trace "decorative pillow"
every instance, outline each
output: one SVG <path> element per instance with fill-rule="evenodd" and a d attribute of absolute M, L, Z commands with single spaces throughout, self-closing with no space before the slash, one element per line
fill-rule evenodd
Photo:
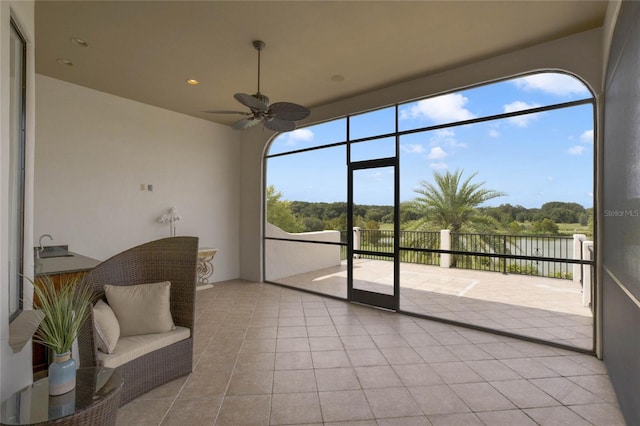
<path fill-rule="evenodd" d="M 108 304 L 101 300 L 99 300 L 93 307 L 94 326 L 97 334 L 97 345 L 99 350 L 105 353 L 109 354 L 113 353 L 120 336 L 120 325 L 113 311 Z"/>
<path fill-rule="evenodd" d="M 167 332 L 176 329 L 170 311 L 170 282 L 165 282 L 127 286 L 119 286 L 105 285 L 104 289 L 109 305 L 114 312 L 120 326 L 120 333 L 122 337 L 127 336 Z"/>

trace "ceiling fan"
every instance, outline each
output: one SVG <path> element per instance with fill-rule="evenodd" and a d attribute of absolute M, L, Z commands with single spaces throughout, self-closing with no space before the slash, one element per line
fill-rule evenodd
<path fill-rule="evenodd" d="M 310 114 L 310 110 L 303 106 L 294 103 L 286 102 L 269 103 L 269 98 L 260 92 L 260 53 L 265 47 L 265 42 L 258 40 L 252 42 L 253 46 L 258 52 L 258 89 L 256 93 L 252 95 L 241 93 L 237 93 L 233 96 L 236 100 L 249 108 L 251 112 L 238 111 L 216 110 L 202 111 L 206 113 L 223 114 L 238 114 L 245 115 L 246 117 L 234 123 L 231 127 L 237 130 L 242 130 L 253 126 L 262 122 L 265 128 L 279 132 L 290 131 L 296 128 L 296 121 L 304 119 Z"/>

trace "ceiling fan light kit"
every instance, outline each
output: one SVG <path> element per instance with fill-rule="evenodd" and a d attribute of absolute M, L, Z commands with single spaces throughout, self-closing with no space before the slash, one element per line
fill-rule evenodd
<path fill-rule="evenodd" d="M 207 113 L 226 114 L 238 114 L 246 116 L 246 117 L 234 123 L 231 127 L 237 130 L 242 130 L 253 126 L 257 124 L 262 123 L 265 128 L 278 132 L 284 132 L 293 130 L 297 127 L 295 122 L 303 119 L 309 116 L 310 110 L 303 106 L 294 103 L 286 102 L 278 102 L 271 105 L 268 97 L 260 92 L 260 54 L 267 44 L 260 40 L 256 40 L 252 42 L 253 46 L 258 52 L 258 79 L 257 92 L 252 95 L 241 93 L 237 93 L 233 96 L 237 101 L 249 108 L 250 112 L 218 110 L 203 111 Z"/>

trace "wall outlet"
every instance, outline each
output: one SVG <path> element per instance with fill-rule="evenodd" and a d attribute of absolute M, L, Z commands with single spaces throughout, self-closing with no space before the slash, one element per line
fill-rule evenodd
<path fill-rule="evenodd" d="M 152 184 L 148 184 L 147 186 L 147 190 L 150 192 L 154 191 L 153 190 L 153 186 Z"/>
<path fill-rule="evenodd" d="M 144 184 L 140 184 L 140 190 L 143 191 L 146 189 L 146 185 Z"/>

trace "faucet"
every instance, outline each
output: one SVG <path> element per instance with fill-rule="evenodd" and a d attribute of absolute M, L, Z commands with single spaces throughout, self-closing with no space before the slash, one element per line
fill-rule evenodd
<path fill-rule="evenodd" d="M 53 241 L 53 237 L 49 234 L 44 234 L 40 236 L 38 246 L 36 251 L 37 253 L 38 258 L 39 257 L 41 252 L 44 250 L 43 243 L 42 241 L 44 237 L 48 237 L 49 239 Z"/>

